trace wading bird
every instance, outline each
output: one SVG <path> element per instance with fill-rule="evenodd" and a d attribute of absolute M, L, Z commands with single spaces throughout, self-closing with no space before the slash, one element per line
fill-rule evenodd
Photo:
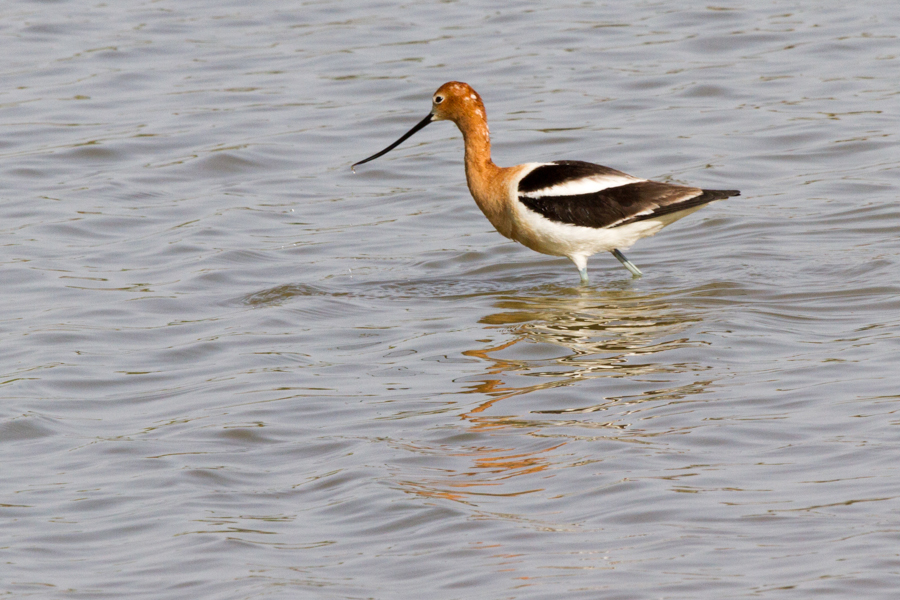
<path fill-rule="evenodd" d="M 540 253 L 569 258 L 579 270 L 582 283 L 588 283 L 587 259 L 596 252 L 609 251 L 636 277 L 642 272 L 623 255 L 620 249 L 627 249 L 639 239 L 653 235 L 666 226 L 714 201 L 740 195 L 737 190 L 707 190 L 640 179 L 608 167 L 586 162 L 565 160 L 544 163 L 536 162 L 501 169 L 492 162 L 490 140 L 485 108 L 481 97 L 465 82 L 447 82 L 433 94 L 431 113 L 387 148 L 351 166 L 352 170 L 387 153 L 433 121 L 447 120 L 455 122 L 463 135 L 465 150 L 465 169 L 468 187 L 477 205 L 499 233 Z"/>

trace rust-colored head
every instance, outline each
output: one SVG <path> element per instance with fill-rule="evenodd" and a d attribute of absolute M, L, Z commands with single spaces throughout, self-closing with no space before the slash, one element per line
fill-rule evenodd
<path fill-rule="evenodd" d="M 399 145 L 404 141 L 433 121 L 448 120 L 455 122 L 465 134 L 469 127 L 473 124 L 480 128 L 485 140 L 488 139 L 485 108 L 480 96 L 466 83 L 453 81 L 444 84 L 436 91 L 432 98 L 432 110 L 424 119 L 396 141 L 383 150 L 367 158 L 352 165 L 351 169 L 384 155 Z"/>
<path fill-rule="evenodd" d="M 432 110 L 433 120 L 450 120 L 459 124 L 474 117 L 480 120 L 486 120 L 485 108 L 481 98 L 473 88 L 466 83 L 453 81 L 444 84 L 434 93 L 432 100 Z"/>

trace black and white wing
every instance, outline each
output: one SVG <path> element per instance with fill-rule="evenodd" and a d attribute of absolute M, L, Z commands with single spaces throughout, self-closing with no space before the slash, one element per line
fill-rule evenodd
<path fill-rule="evenodd" d="M 739 195 L 736 190 L 706 190 L 639 179 L 614 169 L 582 161 L 557 161 L 536 166 L 518 183 L 518 200 L 527 208 L 555 222 L 594 228 L 612 228 L 694 208 L 713 201 Z"/>

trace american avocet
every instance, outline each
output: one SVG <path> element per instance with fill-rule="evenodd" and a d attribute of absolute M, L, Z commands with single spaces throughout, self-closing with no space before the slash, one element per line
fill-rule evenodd
<path fill-rule="evenodd" d="M 467 83 L 449 82 L 441 86 L 432 97 L 432 111 L 409 131 L 382 151 L 352 165 L 352 169 L 387 153 L 433 121 L 450 120 L 458 126 L 464 138 L 466 182 L 476 203 L 499 233 L 540 253 L 568 257 L 578 268 L 583 283 L 587 283 L 587 258 L 599 251 L 609 251 L 637 277 L 643 273 L 618 250 L 627 249 L 639 239 L 655 234 L 665 226 L 699 209 L 713 201 L 739 195 L 737 190 L 707 190 L 640 179 L 614 169 L 586 162 L 565 160 L 546 163 L 529 163 L 507 168 L 498 167 L 491 160 L 489 132 L 484 105 L 479 95 Z"/>

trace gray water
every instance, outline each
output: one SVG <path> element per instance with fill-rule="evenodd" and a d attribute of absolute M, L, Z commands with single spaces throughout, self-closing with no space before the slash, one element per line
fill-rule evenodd
<path fill-rule="evenodd" d="M 12 598 L 424 598 L 428 599 L 895 598 L 900 582 L 900 287 L 898 107 L 900 4 L 883 2 L 416 2 L 8 1 L 0 7 L 0 240 L 0 596 Z M 497 164 L 567 159 L 589 160 L 647 178 L 742 191 L 640 242 L 627 254 L 646 274 L 635 280 L 608 254 L 593 257 L 587 287 L 567 260 L 536 254 L 497 235 L 473 203 L 463 181 L 461 136 L 452 124 L 438 123 L 353 175 L 348 165 L 382 149 L 426 115 L 434 89 L 447 80 L 468 81 L 486 100 Z"/>

